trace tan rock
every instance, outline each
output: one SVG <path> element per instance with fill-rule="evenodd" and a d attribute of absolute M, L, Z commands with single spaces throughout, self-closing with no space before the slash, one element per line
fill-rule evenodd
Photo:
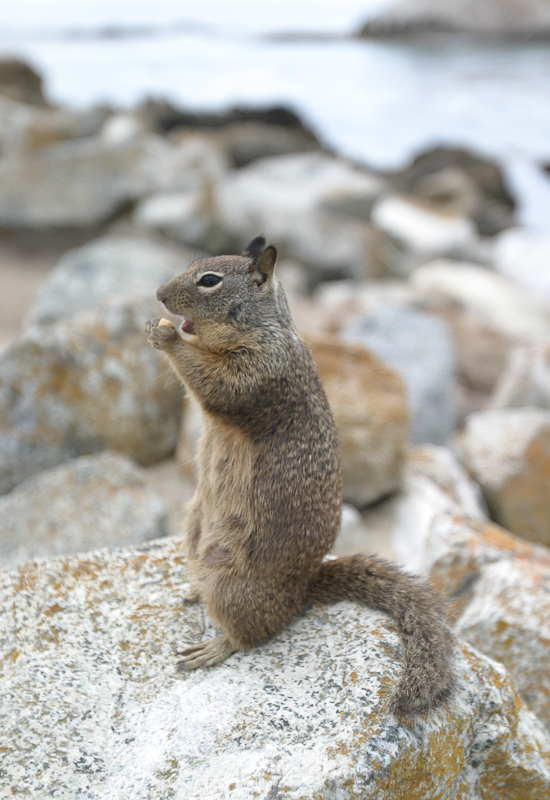
<path fill-rule="evenodd" d="M 494 519 L 512 532 L 532 541 L 550 544 L 550 411 L 532 408 L 481 411 L 471 415 L 467 420 L 461 444 L 465 466 L 481 487 Z"/>
<path fill-rule="evenodd" d="M 0 689 L 0 743 L 2 755 L 2 788 L 12 796 L 84 796 L 89 800 L 144 800 L 148 798 L 239 800 L 285 798 L 292 800 L 435 800 L 542 800 L 550 793 L 550 738 L 542 725 L 520 700 L 505 669 L 464 644 L 458 655 L 459 691 L 452 705 L 429 717 L 401 723 L 387 712 L 386 699 L 399 674 L 401 657 L 397 634 L 388 618 L 350 602 L 311 610 L 265 646 L 235 654 L 215 668 L 177 675 L 174 652 L 182 643 L 211 637 L 217 631 L 202 605 L 183 606 L 181 598 L 188 577 L 179 539 L 166 539 L 135 548 L 26 564 L 16 570 L 0 573 L 0 636 L 2 641 Z"/>
<path fill-rule="evenodd" d="M 145 321 L 152 316 L 159 316 L 156 301 L 138 298 L 132 299 L 117 299 L 46 326 L 33 325 L 18 338 L 6 344 L 0 352 L 0 491 L 7 491 L 28 476 L 78 456 L 106 449 L 122 451 L 143 464 L 150 464 L 169 456 L 175 447 L 181 412 L 181 390 L 175 381 L 171 381 L 164 362 L 147 343 L 143 330 Z"/>
<path fill-rule="evenodd" d="M 494 524 L 472 521 L 459 517 L 441 516 L 435 523 L 427 544 L 425 566 L 433 583 L 452 600 L 452 609 L 457 619 L 456 627 L 459 634 L 481 651 L 504 664 L 511 673 L 524 700 L 546 724 L 550 723 L 550 596 L 550 550 L 540 545 L 533 545 L 511 534 Z"/>
<path fill-rule="evenodd" d="M 384 365 L 364 347 L 346 342 L 337 337 L 318 337 L 306 336 L 306 342 L 310 346 L 338 428 L 342 453 L 342 471 L 345 500 L 357 506 L 363 506 L 395 491 L 400 485 L 409 432 L 409 417 L 405 387 L 400 377 L 392 370 Z"/>

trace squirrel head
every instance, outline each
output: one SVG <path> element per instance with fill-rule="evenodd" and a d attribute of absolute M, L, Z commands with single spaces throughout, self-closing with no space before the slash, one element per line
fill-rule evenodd
<path fill-rule="evenodd" d="M 179 328 L 182 338 L 194 346 L 218 352 L 224 352 L 245 345 L 248 338 L 251 342 L 258 331 L 278 327 L 293 327 L 284 292 L 275 276 L 276 250 L 274 246 L 265 247 L 264 237 L 257 237 L 250 242 L 241 255 L 225 255 L 204 259 L 191 264 L 188 269 L 162 286 L 157 291 L 157 298 L 169 312 L 184 319 Z"/>

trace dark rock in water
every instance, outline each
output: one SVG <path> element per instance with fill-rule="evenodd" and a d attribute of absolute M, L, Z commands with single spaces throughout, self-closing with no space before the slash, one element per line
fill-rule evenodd
<path fill-rule="evenodd" d="M 550 6 L 546 0 L 449 0 L 445 2 L 438 0 L 398 0 L 371 16 L 358 35 L 364 38 L 410 37 L 434 34 L 459 34 L 487 38 L 514 39 L 548 39 L 550 35 Z"/>
<path fill-rule="evenodd" d="M 0 60 L 0 95 L 14 101 L 41 106 L 47 105 L 43 93 L 41 76 L 32 69 L 28 64 L 16 59 Z"/>
<path fill-rule="evenodd" d="M 193 113 L 184 109 L 177 108 L 165 100 L 148 99 L 141 107 L 141 112 L 147 118 L 154 130 L 165 133 L 179 127 L 206 128 L 219 128 L 231 123 L 258 122 L 270 125 L 307 131 L 313 140 L 316 140 L 315 134 L 307 127 L 295 112 L 283 106 L 277 106 L 260 108 L 235 107 L 223 113 Z"/>
<path fill-rule="evenodd" d="M 472 217 L 481 235 L 492 236 L 514 224 L 513 212 L 516 206 L 515 200 L 506 184 L 502 171 L 496 162 L 465 150 L 443 147 L 437 147 L 419 154 L 408 168 L 390 177 L 395 191 L 415 196 L 438 210 L 446 210 Z"/>

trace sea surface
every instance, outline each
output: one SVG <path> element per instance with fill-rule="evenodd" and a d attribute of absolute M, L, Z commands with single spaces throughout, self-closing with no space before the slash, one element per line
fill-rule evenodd
<path fill-rule="evenodd" d="M 148 96 L 167 98 L 190 109 L 219 110 L 235 105 L 286 103 L 302 115 L 324 141 L 343 153 L 379 168 L 398 168 L 423 149 L 436 144 L 464 146 L 500 160 L 520 204 L 520 221 L 535 228 L 550 230 L 550 178 L 539 165 L 550 162 L 550 44 L 502 44 L 443 39 L 413 43 L 353 40 L 350 35 L 382 1 L 262 0 L 208 0 L 181 2 L 174 0 L 20 0 L 0 12 L 0 56 L 15 55 L 29 60 L 45 77 L 47 95 L 55 102 L 80 107 L 99 102 L 127 108 Z"/>

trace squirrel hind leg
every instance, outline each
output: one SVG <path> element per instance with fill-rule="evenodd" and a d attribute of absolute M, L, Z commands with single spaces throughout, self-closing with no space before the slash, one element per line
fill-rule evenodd
<path fill-rule="evenodd" d="M 176 653 L 176 655 L 180 655 L 184 658 L 177 662 L 176 668 L 178 672 L 190 671 L 202 667 L 208 667 L 216 665 L 238 650 L 225 636 L 220 636 L 192 645 L 185 649 Z"/>

